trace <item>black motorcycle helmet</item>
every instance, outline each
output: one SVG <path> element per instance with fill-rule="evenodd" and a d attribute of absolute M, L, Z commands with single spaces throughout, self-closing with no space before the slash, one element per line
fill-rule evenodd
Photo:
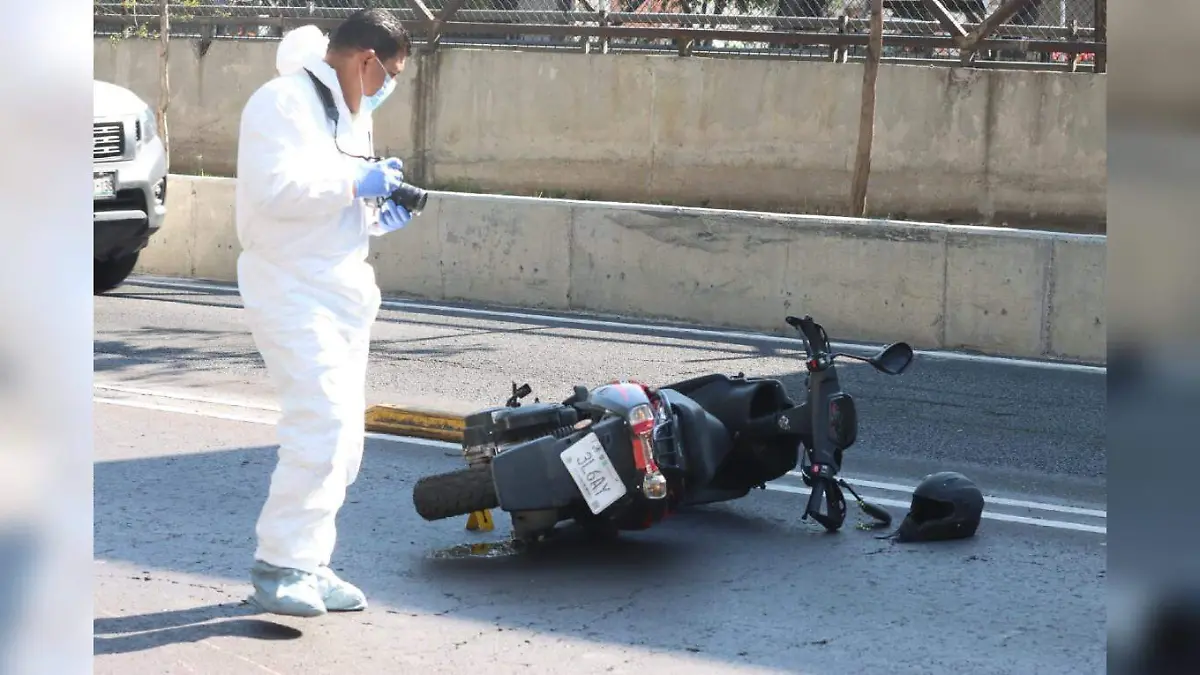
<path fill-rule="evenodd" d="M 980 523 L 984 505 L 983 495 L 973 481 L 958 472 L 939 472 L 927 476 L 914 490 L 910 510 L 896 531 L 886 537 L 902 542 L 941 541 L 968 538 L 975 534 Z"/>

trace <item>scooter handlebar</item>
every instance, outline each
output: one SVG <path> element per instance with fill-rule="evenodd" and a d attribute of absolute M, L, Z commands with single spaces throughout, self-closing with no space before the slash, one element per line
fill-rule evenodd
<path fill-rule="evenodd" d="M 815 358 L 823 354 L 827 354 L 831 347 L 823 328 L 810 316 L 806 315 L 802 317 L 788 316 L 784 318 L 788 324 L 799 331 L 804 339 L 808 358 Z"/>

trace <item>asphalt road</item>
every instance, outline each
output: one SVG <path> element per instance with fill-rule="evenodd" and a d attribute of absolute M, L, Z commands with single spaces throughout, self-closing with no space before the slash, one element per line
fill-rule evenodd
<path fill-rule="evenodd" d="M 851 365 L 842 379 L 860 402 L 861 440 L 847 456 L 846 472 L 900 519 L 908 496 L 903 490 L 929 471 L 947 467 L 965 471 L 992 496 L 984 526 L 974 540 L 938 545 L 896 545 L 851 527 L 833 536 L 797 519 L 804 501 L 792 476 L 737 503 L 696 509 L 655 530 L 603 545 L 584 542 L 572 532 L 537 555 L 464 556 L 454 548 L 477 541 L 502 542 L 508 525 L 499 517 L 494 533 L 466 533 L 461 522 L 425 523 L 411 511 L 410 488 L 420 476 L 458 465 L 451 448 L 379 438 L 370 438 L 364 468 L 341 517 L 338 568 L 367 591 L 374 605 L 366 613 L 300 620 L 254 614 L 240 603 L 250 589 L 244 578 L 253 550 L 253 526 L 273 463 L 272 392 L 240 318 L 236 294 L 135 284 L 96 300 L 96 672 L 217 673 L 474 672 L 482 661 L 492 673 L 936 673 L 1100 673 L 1105 667 L 1104 374 L 927 357 L 898 379 Z M 547 398 L 562 398 L 572 385 L 628 376 L 659 383 L 716 370 L 778 376 L 798 386 L 796 351 L 776 340 L 734 339 L 575 324 L 549 318 L 410 307 L 385 311 L 376 330 L 369 388 L 373 402 L 426 396 L 481 406 L 503 400 L 513 381 L 528 382 Z"/>

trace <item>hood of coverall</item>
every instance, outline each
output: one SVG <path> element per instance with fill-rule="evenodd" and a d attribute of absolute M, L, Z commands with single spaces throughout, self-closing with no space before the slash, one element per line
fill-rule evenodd
<path fill-rule="evenodd" d="M 329 40 L 316 25 L 306 25 L 286 33 L 283 37 L 277 50 L 276 65 L 279 74 L 285 76 L 299 72 L 304 67 L 312 67 L 315 63 L 323 60 L 328 48 Z"/>
<path fill-rule="evenodd" d="M 310 71 L 332 91 L 337 99 L 342 99 L 341 92 L 334 69 L 325 60 L 330 40 L 316 25 L 306 25 L 293 30 L 284 35 L 277 50 L 276 65 L 279 75 L 288 76 L 300 72 L 306 68 Z M 356 114 L 349 114 L 349 119 L 357 123 L 365 116 L 361 111 Z"/>

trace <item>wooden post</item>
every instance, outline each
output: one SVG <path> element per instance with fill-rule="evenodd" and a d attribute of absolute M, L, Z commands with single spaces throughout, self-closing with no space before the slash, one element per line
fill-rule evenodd
<path fill-rule="evenodd" d="M 169 137 L 167 119 L 167 111 L 169 104 L 170 91 L 169 80 L 169 34 L 170 29 L 169 14 L 169 0 L 160 0 L 159 7 L 160 24 L 159 28 L 160 88 L 157 115 L 157 123 L 166 155 L 168 170 L 170 165 Z"/>
<path fill-rule="evenodd" d="M 870 30 L 868 43 L 867 56 L 864 66 L 862 90 L 862 103 L 858 143 L 853 176 L 850 217 L 864 217 L 866 210 L 866 200 L 870 171 L 871 158 L 875 121 L 876 83 L 881 59 L 883 23 L 883 0 L 871 0 Z"/>
<path fill-rule="evenodd" d="M 1107 30 L 1106 0 L 1095 0 L 1094 11 L 1094 41 L 1097 43 L 1107 43 Z M 1106 53 L 1102 52 L 1098 50 L 1094 57 L 1094 72 L 1099 73 L 1105 73 L 1107 69 L 1107 62 Z"/>

